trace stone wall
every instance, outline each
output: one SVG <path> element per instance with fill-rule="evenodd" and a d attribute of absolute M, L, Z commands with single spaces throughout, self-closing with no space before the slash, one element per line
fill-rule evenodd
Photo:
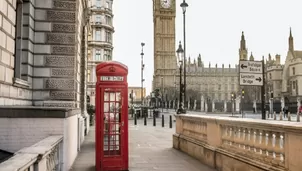
<path fill-rule="evenodd" d="M 0 105 L 31 105 L 32 93 L 27 82 L 21 80 L 15 79 L 15 62 L 17 62 L 14 54 L 20 52 L 19 45 L 16 48 L 15 39 L 18 39 L 18 35 L 16 35 L 16 23 L 18 22 L 16 13 L 17 7 L 17 0 L 1 0 L 0 3 Z"/>
<path fill-rule="evenodd" d="M 67 1 L 59 0 L 42 0 L 36 1 L 32 0 L 14 1 L 2 0 L 0 6 L 0 38 L 1 42 L 0 47 L 0 105 L 28 105 L 52 107 L 80 107 L 80 99 L 81 93 L 80 86 L 86 81 L 80 79 L 86 75 L 81 70 L 85 70 L 85 67 L 81 67 L 85 61 L 86 53 L 81 52 L 88 50 L 82 44 L 82 35 L 85 34 L 86 24 L 85 9 L 87 5 L 85 0 L 71 0 Z M 88 41 L 84 39 L 84 44 Z"/>
<path fill-rule="evenodd" d="M 302 167 L 301 159 L 302 154 L 298 152 L 302 149 L 300 145 L 302 140 L 301 125 L 288 122 L 259 120 L 236 118 L 203 116 L 199 115 L 176 115 L 176 134 L 173 135 L 173 147 L 182 151 L 194 157 L 204 163 L 218 170 L 234 170 L 265 171 L 282 171 L 286 170 L 295 171 L 300 171 Z"/>
<path fill-rule="evenodd" d="M 63 157 L 63 170 L 69 170 L 73 163 L 78 153 L 79 148 L 83 140 L 84 125 L 80 110 L 74 110 L 68 109 L 28 107 L 29 108 L 19 107 L 11 107 L 7 108 L 0 108 L 0 149 L 14 153 L 21 149 L 25 147 L 31 146 L 49 136 L 54 135 L 63 135 L 63 154 L 61 154 Z"/>

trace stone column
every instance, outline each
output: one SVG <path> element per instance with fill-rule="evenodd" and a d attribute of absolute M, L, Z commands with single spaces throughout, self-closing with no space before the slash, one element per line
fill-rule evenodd
<path fill-rule="evenodd" d="M 188 101 L 188 110 L 190 110 L 190 101 Z"/>
<path fill-rule="evenodd" d="M 224 112 L 227 112 L 227 101 L 225 99 L 224 104 Z"/>
<path fill-rule="evenodd" d="M 240 104 L 241 102 L 240 97 L 238 98 L 236 98 L 236 107 L 235 112 L 239 112 L 240 108 Z"/>
<path fill-rule="evenodd" d="M 270 107 L 269 113 L 271 114 L 273 110 L 272 107 L 272 99 L 269 99 L 269 103 Z"/>
<path fill-rule="evenodd" d="M 212 112 L 215 112 L 215 101 L 213 99 L 212 104 Z"/>
<path fill-rule="evenodd" d="M 285 106 L 285 102 L 284 97 L 281 97 L 281 111 L 283 111 L 283 109 Z"/>
<path fill-rule="evenodd" d="M 209 104 L 205 103 L 205 112 L 208 112 L 208 105 Z"/>
<path fill-rule="evenodd" d="M 201 111 L 204 112 L 205 112 L 205 107 L 204 104 L 205 106 L 204 102 L 204 98 L 205 97 L 201 96 Z"/>
<path fill-rule="evenodd" d="M 194 110 L 196 110 L 196 105 L 197 101 L 195 99 L 194 101 Z"/>

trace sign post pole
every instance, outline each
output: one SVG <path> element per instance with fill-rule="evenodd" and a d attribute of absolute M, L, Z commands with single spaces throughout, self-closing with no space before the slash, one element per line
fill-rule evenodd
<path fill-rule="evenodd" d="M 264 64 L 264 59 L 262 59 L 262 64 L 263 78 L 263 84 L 261 88 L 261 98 L 262 104 L 261 102 L 262 110 L 262 119 L 264 120 L 266 119 L 265 110 L 265 86 L 264 82 L 265 83 Z"/>

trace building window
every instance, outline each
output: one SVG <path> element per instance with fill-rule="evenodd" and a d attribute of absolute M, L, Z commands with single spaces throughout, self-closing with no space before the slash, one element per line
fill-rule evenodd
<path fill-rule="evenodd" d="M 272 79 L 272 75 L 273 74 L 269 73 L 269 79 Z"/>
<path fill-rule="evenodd" d="M 293 67 L 292 70 L 293 75 L 295 75 L 295 67 Z"/>
<path fill-rule="evenodd" d="M 15 62 L 15 78 L 20 79 L 21 79 L 21 70 L 22 64 L 21 66 L 22 52 L 22 46 L 23 28 L 23 6 L 22 2 L 18 1 L 17 0 L 16 18 L 16 38 L 15 47 L 16 45 L 15 51 L 16 55 Z"/>
<path fill-rule="evenodd" d="M 293 89 L 296 89 L 296 81 L 293 81 L 293 83 L 292 81 Z"/>
<path fill-rule="evenodd" d="M 107 15 L 105 16 L 106 20 L 106 24 L 111 25 L 112 25 L 112 20 L 110 16 Z"/>
<path fill-rule="evenodd" d="M 112 8 L 110 1 L 107 0 L 106 3 L 106 8 L 111 10 Z"/>
<path fill-rule="evenodd" d="M 111 44 L 112 40 L 112 36 L 110 32 L 108 31 L 106 31 L 106 42 L 110 42 Z"/>
<path fill-rule="evenodd" d="M 95 40 L 100 41 L 101 39 L 101 31 L 99 30 L 96 31 L 96 36 Z"/>
<path fill-rule="evenodd" d="M 96 0 L 96 5 L 99 9 L 101 6 L 101 0 Z"/>
<path fill-rule="evenodd" d="M 231 90 L 234 91 L 235 87 L 235 85 L 233 83 L 231 86 Z M 233 77 L 232 76 L 232 78 L 233 78 Z"/>
<path fill-rule="evenodd" d="M 104 53 L 104 59 L 105 61 L 109 61 L 112 60 L 112 54 L 111 50 L 105 50 Z"/>
<path fill-rule="evenodd" d="M 101 61 L 101 51 L 100 50 L 96 50 L 95 59 L 97 61 Z"/>
<path fill-rule="evenodd" d="M 221 85 L 218 85 L 218 89 L 220 92 L 221 88 Z"/>
<path fill-rule="evenodd" d="M 96 22 L 102 23 L 101 22 L 101 15 L 97 15 L 96 18 Z"/>

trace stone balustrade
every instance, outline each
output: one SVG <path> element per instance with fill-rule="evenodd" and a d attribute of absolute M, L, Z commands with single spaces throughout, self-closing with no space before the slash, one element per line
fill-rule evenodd
<path fill-rule="evenodd" d="M 196 158 L 206 164 L 219 170 L 239 170 L 260 171 L 264 170 L 271 171 L 280 171 L 284 170 L 295 171 L 300 171 L 302 168 L 302 130 L 302 124 L 298 122 L 260 120 L 237 118 L 219 117 L 195 115 L 190 115 L 176 115 L 176 132 L 173 137 L 173 147 L 182 151 Z"/>
<path fill-rule="evenodd" d="M 41 141 L 29 147 L 24 148 L 15 153 L 12 157 L 2 163 L 0 163 L 0 170 L 7 171 L 32 171 L 30 170 L 39 171 L 52 171 L 61 170 L 62 161 L 63 153 L 63 147 L 62 143 L 63 139 L 63 136 L 49 136 Z"/>

